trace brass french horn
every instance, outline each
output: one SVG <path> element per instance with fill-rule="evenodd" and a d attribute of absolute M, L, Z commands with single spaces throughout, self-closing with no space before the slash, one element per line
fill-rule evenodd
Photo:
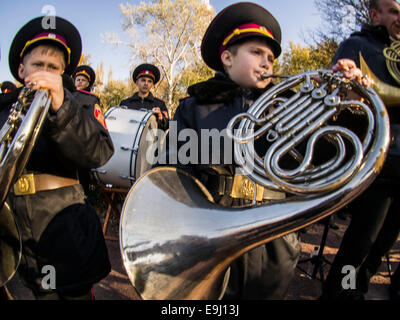
<path fill-rule="evenodd" d="M 392 41 L 391 45 L 383 50 L 384 57 L 386 58 L 386 64 L 390 74 L 391 74 L 394 80 L 400 85 L 400 72 L 399 68 L 400 62 L 400 41 Z"/>
<path fill-rule="evenodd" d="M 9 191 L 12 186 L 21 175 L 25 167 L 43 124 L 51 104 L 51 100 L 47 90 L 40 90 L 35 93 L 30 89 L 24 87 L 21 91 L 18 100 L 11 108 L 8 118 L 1 128 L 0 135 L 0 241 L 0 287 L 12 278 L 18 266 L 21 256 L 22 249 L 19 231 L 10 207 L 6 202 Z M 34 95 L 33 100 L 30 98 Z"/>
<path fill-rule="evenodd" d="M 386 107 L 395 107 L 399 105 L 400 97 L 400 89 L 397 87 L 388 84 L 380 80 L 371 70 L 360 52 L 360 68 L 363 74 L 367 75 L 373 82 L 373 87 L 377 94 L 380 96 Z M 393 77 L 393 72 L 392 75 Z"/>
<path fill-rule="evenodd" d="M 131 282 L 143 299 L 217 299 L 221 297 L 221 285 L 225 272 L 233 261 L 246 252 L 269 241 L 309 225 L 333 213 L 353 200 L 370 185 L 382 168 L 389 147 L 389 120 L 384 104 L 374 90 L 362 86 L 330 71 L 318 70 L 289 77 L 263 94 L 249 109 L 247 113 L 241 114 L 231 120 L 228 127 L 228 135 L 234 140 L 234 152 L 237 162 L 250 180 L 272 190 L 284 191 L 289 197 L 262 205 L 243 209 L 227 208 L 216 205 L 211 195 L 199 181 L 185 172 L 172 167 L 158 167 L 147 172 L 132 186 L 122 209 L 120 224 L 120 245 L 124 266 Z M 348 128 L 330 124 L 330 120 L 338 116 L 345 109 L 362 115 L 369 121 L 365 135 L 362 140 Z M 329 162 L 316 165 L 312 161 L 314 150 L 318 140 L 323 138 L 333 144 L 338 152 Z M 254 141 L 266 135 L 271 143 L 265 156 L 261 157 L 255 153 Z M 299 167 L 290 170 L 280 167 L 280 158 L 289 154 L 299 161 Z M 357 91 L 364 101 L 345 100 L 346 93 L 351 90 Z M 282 98 L 280 94 L 295 87 L 301 88 L 290 98 Z M 304 155 L 297 150 L 298 144 L 307 141 L 307 148 Z M 347 147 L 355 153 L 349 155 Z M 317 75 L 323 82 L 315 81 Z"/>

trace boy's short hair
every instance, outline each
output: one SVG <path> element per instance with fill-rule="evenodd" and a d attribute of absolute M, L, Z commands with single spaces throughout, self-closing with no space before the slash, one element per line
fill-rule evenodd
<path fill-rule="evenodd" d="M 236 55 L 240 46 L 247 42 L 252 40 L 256 40 L 265 42 L 265 44 L 269 46 L 269 42 L 265 41 L 262 40 L 265 40 L 259 37 L 249 37 L 247 38 L 241 39 L 226 47 L 225 50 L 231 51 L 230 52 L 234 55 Z"/>
<path fill-rule="evenodd" d="M 222 10 L 212 21 L 206 31 L 201 44 L 201 52 L 204 62 L 211 68 L 221 72 L 223 68 L 220 56 L 223 51 L 234 44 L 243 39 L 252 38 L 256 37 L 264 40 L 268 43 L 276 58 L 281 54 L 281 30 L 278 22 L 271 13 L 264 8 L 256 4 L 248 2 L 244 2 L 234 4 Z"/>
<path fill-rule="evenodd" d="M 32 53 L 34 49 L 41 48 L 41 53 L 44 54 L 54 55 L 56 53 L 61 54 L 62 58 L 62 69 L 64 70 L 66 66 L 67 61 L 65 55 L 65 51 L 60 48 L 60 47 L 56 45 L 51 42 L 42 42 L 37 45 L 30 48 L 27 51 L 24 55 L 22 59 L 23 63 L 27 57 Z"/>
<path fill-rule="evenodd" d="M 52 47 L 59 48 L 64 53 L 65 61 L 65 65 L 64 72 L 69 75 L 72 75 L 80 60 L 82 51 L 82 46 L 80 34 L 73 24 L 66 20 L 60 17 L 45 17 L 41 16 L 33 19 L 23 26 L 16 34 L 10 47 L 9 56 L 9 66 L 12 74 L 19 82 L 23 83 L 24 81 L 19 77 L 18 70 L 20 64 L 23 58 L 34 48 L 42 44 L 51 44 Z M 48 28 L 44 22 L 49 18 L 55 18 L 55 28 L 46 29 Z"/>

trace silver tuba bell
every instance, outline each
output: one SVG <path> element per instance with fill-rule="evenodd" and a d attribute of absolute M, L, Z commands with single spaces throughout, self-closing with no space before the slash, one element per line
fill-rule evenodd
<path fill-rule="evenodd" d="M 373 90 L 346 79 L 340 74 L 325 70 L 318 70 L 289 77 L 264 93 L 249 109 L 247 113 L 238 115 L 228 124 L 228 134 L 234 142 L 234 154 L 237 162 L 251 181 L 272 190 L 284 191 L 288 197 L 265 204 L 244 209 L 226 208 L 215 204 L 211 195 L 199 181 L 185 172 L 172 167 L 158 167 L 147 172 L 132 186 L 122 209 L 120 224 L 120 246 L 124 265 L 131 282 L 143 299 L 216 299 L 221 297 L 220 287 L 226 270 L 233 261 L 246 252 L 269 241 L 309 225 L 335 212 L 352 201 L 371 184 L 382 168 L 389 147 L 389 119 L 384 105 L 379 97 Z M 348 129 L 333 122 L 343 110 L 358 114 L 367 120 L 364 137 L 360 137 Z M 318 163 L 313 161 L 316 146 L 321 139 L 326 140 L 337 152 L 329 161 Z M 255 153 L 254 141 L 261 138 L 267 139 L 271 146 L 263 157 Z M 281 159 L 286 156 L 294 157 L 299 164 L 297 168 L 285 168 L 280 165 Z M 347 91 L 357 91 L 364 101 L 346 99 Z M 282 93 L 297 87 L 298 91 L 288 98 L 282 98 Z M 298 146 L 303 143 L 307 148 L 300 152 Z"/>
<path fill-rule="evenodd" d="M 19 94 L 18 101 L 12 105 L 8 118 L 1 128 L 0 135 L 1 142 L 0 147 L 0 286 L 4 285 L 7 281 L 11 279 L 17 269 L 21 255 L 22 248 L 18 226 L 15 221 L 11 208 L 6 202 L 8 193 L 11 187 L 22 174 L 41 129 L 51 104 L 51 100 L 47 90 L 42 90 L 35 92 L 30 89 L 24 87 Z"/>

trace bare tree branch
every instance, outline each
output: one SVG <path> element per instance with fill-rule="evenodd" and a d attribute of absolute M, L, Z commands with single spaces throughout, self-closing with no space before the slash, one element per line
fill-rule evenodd
<path fill-rule="evenodd" d="M 208 25 L 215 14 L 214 8 L 200 0 L 154 0 L 143 2 L 137 6 L 129 4 L 119 4 L 124 19 L 121 23 L 122 30 L 129 35 L 129 41 L 122 41 L 113 34 L 105 34 L 106 41 L 119 45 L 127 45 L 132 51 L 132 62 L 136 64 L 144 62 L 154 63 L 160 68 L 162 76 L 167 85 L 159 85 L 164 91 L 161 97 L 166 101 L 168 108 L 172 111 L 178 103 L 174 99 L 177 90 L 180 86 L 179 81 L 181 81 L 183 72 L 201 60 L 199 49 L 202 37 Z"/>
<path fill-rule="evenodd" d="M 348 37 L 350 33 L 359 30 L 362 24 L 370 22 L 369 17 L 368 0 L 315 0 L 314 2 L 324 21 L 327 21 L 327 23 L 319 27 L 310 34 L 316 39 L 322 39 L 326 38 L 333 39 L 338 43 Z"/>

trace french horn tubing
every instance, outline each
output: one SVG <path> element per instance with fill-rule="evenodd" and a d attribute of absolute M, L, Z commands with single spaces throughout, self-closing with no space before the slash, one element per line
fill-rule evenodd
<path fill-rule="evenodd" d="M 244 113 L 233 118 L 228 125 L 228 134 L 234 142 L 234 154 L 243 171 L 251 181 L 270 189 L 284 191 L 288 196 L 284 199 L 245 208 L 226 208 L 215 204 L 211 195 L 198 180 L 182 170 L 172 167 L 160 167 L 152 169 L 139 178 L 129 191 L 121 213 L 120 228 L 120 246 L 123 263 L 132 284 L 143 299 L 219 299 L 223 294 L 222 282 L 230 264 L 244 253 L 269 241 L 305 227 L 333 213 L 351 202 L 371 184 L 382 168 L 389 146 L 389 120 L 385 106 L 375 91 L 327 70 L 317 70 L 289 77 L 267 91 Z M 368 122 L 364 137 L 360 138 L 348 128 L 342 127 L 333 121 L 344 109 L 362 115 Z M 325 163 L 314 163 L 313 159 L 318 139 L 326 140 L 335 147 L 336 155 Z M 271 145 L 263 158 L 255 153 L 254 140 L 266 138 Z M 280 161 L 286 154 L 298 161 L 298 167 L 289 169 L 280 166 Z M 364 100 L 345 100 L 347 92 L 355 90 Z M 282 98 L 281 94 L 295 87 L 299 88 L 291 98 Z M 300 143 L 306 144 L 307 148 L 303 153 L 297 149 Z"/>
<path fill-rule="evenodd" d="M 395 81 L 400 85 L 400 72 L 399 68 L 400 64 L 400 41 L 392 41 L 391 45 L 383 50 L 384 57 L 386 58 L 386 64 L 389 71 Z"/>

